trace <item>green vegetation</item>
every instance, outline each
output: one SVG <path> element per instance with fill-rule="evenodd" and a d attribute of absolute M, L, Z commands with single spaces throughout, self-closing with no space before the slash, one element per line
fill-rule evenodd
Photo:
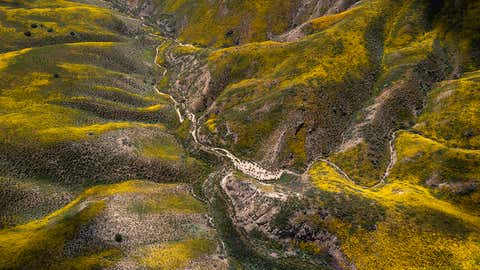
<path fill-rule="evenodd" d="M 286 147 L 280 152 L 280 157 L 284 159 L 292 155 L 296 164 L 304 166 L 307 159 L 307 147 L 305 143 L 310 136 L 319 135 L 314 133 L 323 128 L 329 131 L 319 139 L 326 145 L 334 140 L 335 135 L 343 128 L 347 119 L 368 97 L 368 87 L 372 85 L 371 77 L 375 73 L 377 52 L 370 49 L 378 43 L 368 35 L 386 12 L 387 3 L 380 1 L 370 1 L 357 8 L 348 11 L 342 15 L 344 19 L 328 28 L 319 30 L 295 42 L 274 42 L 270 41 L 255 43 L 214 51 L 208 59 L 215 82 L 228 82 L 224 89 L 219 89 L 220 93 L 214 109 L 221 112 L 214 120 L 210 119 L 208 126 L 214 125 L 220 130 L 226 130 L 221 126 L 228 126 L 230 131 L 236 134 L 235 142 L 228 141 L 228 145 L 238 153 L 251 158 L 274 131 L 282 128 L 281 123 L 300 118 L 304 121 L 303 130 L 287 132 Z M 314 152 L 328 153 L 330 149 L 326 146 L 318 145 Z M 350 95 L 353 102 L 343 102 L 341 97 Z M 224 136 L 221 132 L 217 137 Z"/>
<path fill-rule="evenodd" d="M 135 198 L 126 208 L 138 210 L 139 206 L 144 207 L 151 207 L 148 211 L 142 210 L 144 215 L 177 213 L 183 215 L 205 213 L 205 207 L 191 196 L 183 189 L 176 185 L 157 184 L 152 182 L 134 181 L 129 181 L 118 184 L 96 186 L 87 190 L 63 208 L 50 214 L 45 217 L 22 225 L 0 230 L 0 264 L 6 269 L 26 267 L 30 268 L 55 269 L 94 269 L 111 266 L 124 255 L 118 248 L 112 248 L 95 251 L 95 243 L 84 243 L 86 252 L 72 257 L 64 252 L 64 248 L 77 237 L 81 236 L 83 228 L 103 212 L 107 204 L 111 201 L 113 197 L 124 196 Z M 213 240 L 203 239 L 194 239 L 185 242 L 185 246 L 177 246 L 168 244 L 165 250 L 157 250 L 156 252 L 180 252 L 177 263 L 182 263 L 189 258 L 195 258 L 205 253 L 209 253 L 215 250 L 216 244 Z M 142 196 L 146 196 L 157 199 L 154 204 L 141 200 Z M 147 256 L 156 256 L 154 252 Z M 116 207 L 124 207 L 120 205 Z M 168 249 L 171 245 L 172 249 Z"/>
<path fill-rule="evenodd" d="M 225 46 L 254 41 L 262 41 L 267 39 L 267 35 L 280 34 L 287 30 L 290 26 L 287 19 L 292 17 L 291 11 L 298 5 L 297 1 L 292 1 L 288 2 L 275 0 L 269 0 L 260 2 L 238 1 L 226 2 L 202 0 L 200 1 L 189 0 L 183 1 L 154 1 L 154 7 L 157 11 L 152 18 L 152 22 L 165 14 L 186 20 L 185 24 L 179 31 L 179 40 L 190 43 L 204 45 L 210 45 L 218 47 Z"/>
<path fill-rule="evenodd" d="M 467 73 L 460 78 L 456 80 L 445 81 L 441 83 L 431 92 L 426 110 L 419 119 L 417 124 L 414 128 L 426 136 L 434 140 L 447 145 L 451 147 L 471 149 L 480 149 L 480 112 L 478 109 L 480 106 L 480 72 L 475 72 Z"/>
<path fill-rule="evenodd" d="M 418 0 L 402 1 L 365 1 L 353 8 L 341 13 L 323 16 L 307 22 L 300 36 L 288 42 L 262 41 L 211 51 L 207 59 L 212 77 L 208 99 L 215 99 L 201 130 L 218 144 L 227 147 L 245 158 L 262 158 L 279 134 L 285 133 L 278 152 L 278 159 L 297 168 L 306 168 L 306 163 L 319 155 L 330 158 L 343 168 L 360 184 L 368 186 L 378 182 L 388 164 L 388 142 L 393 131 L 410 127 L 417 121 L 416 114 L 421 110 L 428 91 L 451 73 L 458 74 L 462 72 L 476 69 L 470 60 L 476 56 L 475 42 L 477 35 L 474 30 L 479 24 L 471 19 L 480 10 L 477 4 L 463 3 L 457 5 Z M 463 131 L 469 136 L 476 133 L 473 122 Z M 349 135 L 354 143 L 342 145 Z M 468 113 L 477 119 L 474 109 Z"/>
<path fill-rule="evenodd" d="M 473 213 L 479 213 L 480 192 L 478 189 L 479 181 L 480 152 L 477 150 L 469 150 L 457 148 L 450 148 L 440 143 L 431 140 L 419 135 L 405 132 L 398 137 L 396 144 L 397 149 L 398 161 L 392 172 L 391 179 L 399 179 L 413 183 L 430 187 L 433 193 L 445 199 L 453 200 L 457 206 L 463 206 Z"/>
<path fill-rule="evenodd" d="M 135 213 L 142 215 L 156 213 L 156 214 L 175 213 L 205 213 L 206 211 L 205 206 L 191 196 L 184 194 L 179 195 L 177 194 L 163 194 L 154 198 L 150 198 L 140 202 L 131 205 L 129 210 Z"/>
<path fill-rule="evenodd" d="M 354 214 L 335 216 L 326 220 L 323 226 L 340 237 L 342 250 L 349 259 L 359 269 L 390 269 L 429 268 L 475 269 L 478 265 L 480 245 L 480 219 L 476 216 L 461 209 L 457 205 L 449 203 L 437 198 L 427 189 L 417 184 L 410 183 L 402 178 L 393 181 L 375 190 L 364 189 L 345 179 L 333 169 L 324 163 L 317 163 L 310 171 L 312 180 L 320 191 L 337 194 L 337 202 L 339 197 L 350 198 L 346 206 L 359 204 L 351 199 L 356 197 L 371 200 L 370 207 L 366 205 L 355 210 Z M 384 218 L 376 221 L 373 227 L 355 227 L 355 224 L 364 220 L 371 223 L 371 210 L 378 211 L 371 208 L 373 202 L 385 210 Z M 320 200 L 325 202 L 324 207 L 331 210 L 334 205 L 327 201 L 324 196 L 319 196 Z"/>
<path fill-rule="evenodd" d="M 37 268 L 41 266 L 47 268 L 53 266 L 61 260 L 63 247 L 67 241 L 73 238 L 80 227 L 92 219 L 101 212 L 104 206 L 104 202 L 98 201 L 86 202 L 83 206 L 78 204 L 79 200 L 76 200 L 64 208 L 48 216 L 43 219 L 1 231 L 0 234 L 0 247 L 1 251 L 0 262 L 2 266 L 7 269 L 27 267 L 32 268 Z"/>
<path fill-rule="evenodd" d="M 155 158 L 159 158 L 165 160 L 174 161 L 178 161 L 186 155 L 182 148 L 178 143 L 173 137 L 159 136 L 161 137 L 154 138 L 143 143 L 141 143 L 140 152 L 144 155 L 148 157 Z"/>
<path fill-rule="evenodd" d="M 192 173 L 202 174 L 204 169 L 201 163 L 189 156 L 171 134 L 176 134 L 178 123 L 173 105 L 168 97 L 159 95 L 153 89 L 160 73 L 152 64 L 156 42 L 143 36 L 136 40 L 129 28 L 140 27 L 139 22 L 128 20 L 111 10 L 69 1 L 20 1 L 0 6 L 4 15 L 0 16 L 0 31 L 10 33 L 2 36 L 6 41 L 0 48 L 0 138 L 1 158 L 7 160 L 0 173 L 15 177 L 26 174 L 30 177 L 46 177 L 61 182 L 84 182 L 93 179 L 101 183 L 119 181 L 131 178 L 146 178 L 158 181 L 168 177 L 178 177 L 180 181 L 189 181 L 185 175 Z M 64 168 L 68 164 L 87 164 L 86 159 L 94 159 L 102 172 L 95 173 L 92 168 L 78 168 L 81 174 Z M 120 162 L 128 163 L 130 175 L 119 174 Z M 92 145 L 83 147 L 87 152 L 74 150 L 79 144 Z M 30 38 L 22 34 L 27 28 L 31 33 Z M 129 152 L 117 151 L 119 147 L 128 148 Z M 154 138 L 147 138 L 143 134 L 155 134 Z M 117 147 L 110 146 L 117 141 Z"/>
<path fill-rule="evenodd" d="M 441 83 L 430 93 L 426 109 L 419 118 L 418 122 L 412 131 L 420 134 L 404 132 L 397 138 L 396 143 L 398 161 L 393 171 L 392 179 L 400 179 L 429 187 L 433 193 L 440 197 L 448 200 L 475 213 L 479 213 L 480 194 L 478 187 L 480 177 L 479 173 L 480 159 L 478 148 L 478 123 L 480 115 L 478 108 L 479 96 L 478 73 L 471 72 L 456 80 L 450 80 Z"/>
<path fill-rule="evenodd" d="M 99 135 L 110 130 L 146 125 L 141 123 L 117 122 L 105 122 L 93 114 L 80 111 L 70 107 L 59 106 L 63 103 L 72 103 L 80 101 L 91 102 L 91 100 L 81 96 L 85 88 L 90 88 L 93 83 L 101 87 L 101 80 L 111 84 L 116 79 L 127 78 L 131 75 L 111 71 L 95 66 L 65 63 L 64 61 L 78 61 L 81 57 L 84 61 L 100 63 L 95 57 L 88 59 L 84 54 L 98 54 L 110 57 L 119 57 L 108 52 L 124 49 L 125 45 L 110 43 L 84 43 L 72 45 L 54 45 L 50 47 L 35 48 L 13 53 L 7 53 L 6 58 L 9 64 L 0 70 L 4 79 L 1 85 L 2 89 L 2 130 L 2 142 L 15 143 L 12 139 L 23 142 L 38 141 L 48 143 L 60 141 L 69 141 L 87 138 L 89 134 Z M 154 104 L 152 99 L 137 97 L 144 104 Z M 52 75 L 44 71 L 57 72 L 63 76 L 56 80 Z M 106 89 L 112 93 L 111 88 L 98 88 L 99 93 Z M 118 112 L 121 107 L 112 103 Z M 75 99 L 69 96 L 76 94 L 80 96 Z M 43 59 L 40 63 L 35 59 Z M 109 65 L 106 61 L 103 65 Z M 28 78 L 34 77 L 33 81 Z M 162 128 L 162 124 L 157 126 Z"/>
<path fill-rule="evenodd" d="M 87 255 L 65 260 L 65 261 L 61 262 L 57 265 L 53 266 L 52 269 L 59 269 L 57 270 L 66 269 L 78 270 L 91 269 L 96 269 L 114 266 L 114 263 L 119 260 L 121 256 L 121 252 L 116 249 L 112 249 L 101 252 Z"/>
<path fill-rule="evenodd" d="M 6 178 L 0 177 L 0 228 L 4 228 L 25 223 L 32 220 L 40 218 L 68 204 L 73 197 L 80 192 L 75 186 L 66 186 L 60 185 L 50 179 L 24 179 Z"/>
<path fill-rule="evenodd" d="M 81 3 L 61 0 L 49 1 L 42 0 L 30 1 L 20 0 L 22 1 L 11 1 L 11 6 L 0 6 L 1 13 L 0 32 L 2 36 L 2 43 L 0 46 L 0 52 L 5 51 L 9 51 L 41 45 L 64 43 L 73 43 L 81 41 L 115 41 L 121 39 L 120 32 L 123 26 L 122 21 L 113 15 L 109 10 Z M 24 31 L 30 33 L 30 35 L 24 35 Z M 32 25 L 37 25 L 37 27 L 32 28 Z"/>
<path fill-rule="evenodd" d="M 343 170 L 347 172 L 350 175 L 355 177 L 354 179 L 356 183 L 364 186 L 372 186 L 376 184 L 379 180 L 382 175 L 382 171 L 378 170 L 378 166 L 371 162 L 369 154 L 371 152 L 367 143 L 365 142 L 359 142 L 356 146 L 351 148 L 346 151 L 341 152 L 336 154 L 332 157 L 332 161 L 337 164 L 341 164 Z M 382 162 L 385 163 L 386 161 Z"/>
<path fill-rule="evenodd" d="M 146 248 L 142 257 L 138 258 L 139 261 L 149 269 L 169 269 L 167 270 L 183 269 L 187 267 L 190 262 L 203 256 L 211 254 L 215 250 L 216 244 L 214 241 L 206 239 L 188 239 L 177 242 L 168 243 L 161 246 Z"/>
<path fill-rule="evenodd" d="M 461 93 L 445 103 L 432 97 L 443 90 L 435 90 L 441 85 L 447 84 L 454 88 L 462 88 L 462 84 L 475 82 L 466 78 L 460 82 L 439 82 L 448 78 L 475 76 L 475 71 L 471 74 L 466 72 L 479 70 L 477 58 L 478 46 L 474 45 L 478 39 L 479 21 L 474 19 L 480 12 L 480 5 L 464 1 L 454 4 L 447 1 L 404 1 L 393 17 L 386 21 L 381 70 L 374 89 L 379 94 L 371 102 L 375 111 L 366 110 L 357 115 L 355 120 L 361 128 L 360 133 L 365 138 L 355 145 L 350 145 L 339 153 L 335 153 L 332 158 L 348 172 L 350 176 L 363 185 L 370 185 L 380 178 L 388 163 L 388 146 L 386 142 L 394 130 L 410 128 L 415 125 L 425 125 L 426 118 L 434 118 L 432 113 L 417 118 L 419 112 L 423 111 L 426 99 L 429 104 L 426 109 L 431 110 L 435 106 L 442 118 L 435 118 L 431 123 L 438 123 L 443 126 L 443 133 L 446 137 L 444 120 L 448 122 L 454 111 L 460 112 L 461 103 L 466 105 L 467 118 L 474 126 L 479 117 L 472 108 L 468 113 L 470 91 L 475 92 L 476 85 L 469 90 L 457 90 Z M 465 134 L 471 137 L 476 133 L 471 129 L 461 127 L 449 133 L 456 132 L 457 139 Z M 433 127 L 430 123 L 429 131 L 419 127 L 425 135 L 441 142 L 447 142 L 427 132 L 432 132 Z M 463 141 L 450 146 L 465 144 L 467 139 L 460 139 Z M 427 94 L 431 89 L 432 93 L 429 98 Z M 474 106 L 475 96 L 470 106 Z M 473 127 L 466 123 L 465 127 Z"/>
<path fill-rule="evenodd" d="M 135 193 L 142 196 L 164 198 L 154 203 L 135 201 L 128 207 L 133 209 L 140 205 L 145 208 L 144 215 L 176 212 L 186 215 L 206 212 L 204 206 L 184 192 L 165 192 L 176 187 L 135 181 L 108 186 L 95 186 L 68 203 L 84 187 L 100 183 L 125 180 L 132 176 L 143 176 L 160 181 L 190 181 L 186 174 L 202 175 L 204 168 L 201 163 L 191 157 L 171 134 L 176 134 L 178 123 L 172 102 L 167 97 L 158 95 L 153 88 L 159 77 L 152 64 L 156 41 L 143 38 L 135 41 L 128 27 L 139 26 L 110 10 L 76 2 L 35 0 L 31 1 L 3 1 L 0 5 L 0 33 L 2 37 L 0 48 L 0 148 L 2 205 L 17 203 L 18 208 L 6 207 L 1 210 L 0 251 L 0 269 L 97 269 L 112 266 L 126 254 L 116 246 L 97 248 L 95 243 L 84 243 L 85 247 L 73 254 L 67 252 L 68 248 L 98 216 L 102 214 L 111 197 Z M 48 184 L 35 180 L 27 181 L 26 176 L 35 179 L 49 179 Z M 60 187 L 64 185 L 72 188 L 66 191 Z M 57 200 L 53 204 L 48 197 Z M 59 208 L 55 213 L 45 214 Z M 94 163 L 98 168 L 91 168 Z"/>
<path fill-rule="evenodd" d="M 115 6 L 143 18 L 136 20 L 95 1 L 39 0 L 0 1 L 0 237 L 0 269 L 95 269 L 112 267 L 119 262 L 149 269 L 169 269 L 198 268 L 222 254 L 213 229 L 207 223 L 206 214 L 211 214 L 227 251 L 231 268 L 262 269 L 311 269 L 313 265 L 348 269 L 349 262 L 357 269 L 480 269 L 480 47 L 479 1 L 365 0 L 350 8 L 349 1 L 321 1 L 241 0 L 223 1 L 201 0 L 109 1 Z M 226 165 L 199 150 L 192 142 L 189 119 L 180 124 L 171 98 L 157 91 L 169 92 L 202 120 L 199 137 L 206 144 L 226 148 L 240 158 L 257 161 L 266 167 L 303 171 L 313 160 L 329 159 L 350 177 L 346 177 L 328 162 L 316 161 L 302 177 L 284 176 L 276 183 L 265 184 L 237 173 L 233 176 L 259 189 L 280 210 L 266 224 L 236 224 L 234 204 L 217 183 Z M 146 234 L 147 240 L 133 237 L 130 228 L 107 228 L 108 234 L 93 226 L 115 221 L 130 222 L 137 227 L 162 229 L 163 235 Z M 187 183 L 208 202 L 208 207 L 189 194 L 190 186 L 125 180 L 129 179 Z M 177 38 L 180 42 L 154 35 L 153 31 Z M 289 197 L 284 201 L 274 193 L 280 190 Z M 248 234 L 242 229 L 259 227 Z M 215 165 L 220 172 L 208 174 Z M 82 241 L 81 248 L 71 248 Z"/>

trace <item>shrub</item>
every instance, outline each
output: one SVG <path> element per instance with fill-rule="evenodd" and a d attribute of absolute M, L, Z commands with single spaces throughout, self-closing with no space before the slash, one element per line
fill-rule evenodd
<path fill-rule="evenodd" d="M 115 233 L 114 240 L 119 243 L 122 242 L 123 238 L 121 234 L 117 233 L 116 235 Z"/>

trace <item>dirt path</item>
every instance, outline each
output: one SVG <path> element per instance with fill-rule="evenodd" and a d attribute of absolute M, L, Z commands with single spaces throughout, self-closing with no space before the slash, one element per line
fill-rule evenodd
<path fill-rule="evenodd" d="M 185 121 L 182 113 L 182 109 L 186 118 L 190 120 L 191 124 L 191 128 L 190 133 L 194 142 L 198 145 L 201 150 L 217 155 L 217 156 L 229 159 L 237 170 L 258 180 L 268 181 L 277 180 L 284 174 L 298 175 L 297 173 L 287 170 L 280 170 L 270 171 L 251 161 L 242 160 L 234 155 L 226 149 L 216 147 L 212 147 L 204 144 L 198 139 L 198 121 L 195 115 L 188 110 L 185 106 L 183 106 L 170 95 L 162 92 L 155 86 L 154 90 L 160 95 L 168 96 L 173 102 L 180 122 Z M 159 53 L 159 50 L 157 46 L 154 64 L 163 69 L 164 67 L 160 66 L 156 61 Z M 178 43 L 184 46 L 184 44 Z"/>

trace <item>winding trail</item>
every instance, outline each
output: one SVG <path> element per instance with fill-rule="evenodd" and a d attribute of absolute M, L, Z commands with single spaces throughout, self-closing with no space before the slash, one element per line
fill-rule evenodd
<path fill-rule="evenodd" d="M 181 113 L 180 109 L 180 105 L 171 95 L 164 93 L 160 91 L 159 90 L 156 86 L 154 86 L 154 90 L 160 95 L 162 96 L 166 96 L 170 98 L 174 104 L 175 110 L 179 119 L 179 122 L 182 123 L 184 122 L 184 118 L 182 114 Z"/>
<path fill-rule="evenodd" d="M 402 130 L 398 130 L 394 132 L 393 131 L 391 139 L 389 141 L 389 146 L 390 154 L 389 163 L 383 175 L 380 180 L 373 188 L 381 186 L 385 184 L 385 181 L 388 177 L 397 160 L 397 155 L 395 147 L 395 140 L 397 139 L 398 133 Z"/>
<path fill-rule="evenodd" d="M 237 157 L 228 150 L 223 148 L 213 147 L 205 144 L 200 141 L 198 136 L 199 130 L 198 128 L 199 122 L 195 115 L 189 111 L 185 104 L 179 102 L 171 95 L 160 91 L 155 85 L 154 90 L 160 95 L 169 97 L 173 103 L 180 123 L 183 123 L 186 117 L 191 123 L 190 133 L 195 144 L 203 151 L 211 153 L 219 157 L 229 159 L 236 169 L 249 176 L 261 181 L 272 181 L 280 179 L 284 174 L 288 174 L 296 176 L 305 176 L 308 172 L 311 166 L 317 161 L 321 161 L 326 163 L 348 180 L 358 185 L 350 176 L 337 165 L 328 159 L 317 159 L 311 163 L 303 174 L 301 174 L 285 169 L 271 171 L 262 167 L 257 162 L 243 160 Z M 389 163 L 383 175 L 378 182 L 378 183 L 371 187 L 365 187 L 361 186 L 362 188 L 371 189 L 380 187 L 385 184 L 385 180 L 390 174 L 391 170 L 395 164 L 397 159 L 394 143 L 398 133 L 396 130 L 392 135 L 389 145 L 390 154 Z M 153 63 L 161 69 L 164 69 L 163 76 L 165 76 L 168 72 L 166 68 L 158 64 L 156 60 L 159 54 L 159 45 L 156 49 L 156 53 Z M 175 39 L 170 39 L 181 46 L 193 46 L 188 44 L 184 44 Z M 153 36 L 160 37 L 159 35 L 151 34 Z"/>
<path fill-rule="evenodd" d="M 154 85 L 154 90 L 160 95 L 167 96 L 173 101 L 180 123 L 184 122 L 184 117 L 181 111 L 183 110 L 187 119 L 192 123 L 190 133 L 194 141 L 199 147 L 202 150 L 230 160 L 233 164 L 235 168 L 245 174 L 258 180 L 267 181 L 278 180 L 284 174 L 289 174 L 299 176 L 301 175 L 289 170 L 280 170 L 270 171 L 251 161 L 241 160 L 226 149 L 222 148 L 208 146 L 200 141 L 198 137 L 198 121 L 195 115 L 188 110 L 184 105 L 176 101 L 174 97 L 166 93 L 162 92 Z M 164 68 L 156 62 L 159 52 L 159 47 L 157 47 L 154 62 L 159 68 Z M 179 45 L 186 46 L 178 42 Z"/>
<path fill-rule="evenodd" d="M 390 151 L 389 163 L 384 173 L 380 179 L 374 186 L 368 187 L 360 185 L 353 179 L 344 171 L 337 165 L 333 162 L 327 159 L 318 159 L 311 163 L 311 165 L 307 168 L 306 173 L 307 173 L 313 164 L 318 161 L 321 161 L 326 163 L 333 168 L 346 179 L 365 189 L 371 189 L 378 188 L 384 185 L 386 180 L 390 174 L 392 169 L 396 163 L 397 159 L 397 155 L 395 147 L 395 140 L 397 139 L 398 133 L 403 130 L 398 130 L 393 132 L 390 140 L 389 141 L 389 153 Z"/>

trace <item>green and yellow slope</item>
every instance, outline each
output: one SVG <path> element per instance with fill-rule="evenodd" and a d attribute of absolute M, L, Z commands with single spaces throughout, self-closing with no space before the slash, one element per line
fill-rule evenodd
<path fill-rule="evenodd" d="M 62 181 L 81 183 L 88 181 L 118 181 L 136 177 L 157 180 L 177 177 L 188 182 L 186 171 L 201 172 L 203 164 L 189 157 L 174 136 L 178 125 L 173 105 L 167 97 L 159 96 L 153 89 L 158 78 L 153 62 L 156 41 L 147 37 L 139 22 L 122 16 L 108 9 L 69 1 L 13 1 L 1 4 L 2 15 L 0 19 L 2 35 L 0 75 L 0 147 L 2 151 L 2 173 L 14 177 L 26 174 L 32 177 L 52 177 Z M 64 168 L 69 166 L 79 166 L 77 173 Z M 129 167 L 128 175 L 122 175 L 121 167 Z M 97 169 L 89 167 L 92 162 L 96 163 Z"/>
<path fill-rule="evenodd" d="M 91 269 L 106 268 L 119 263 L 126 263 L 150 269 L 173 269 L 190 266 L 195 259 L 200 266 L 199 260 L 216 252 L 217 243 L 214 231 L 206 226 L 206 207 L 191 196 L 185 186 L 172 184 L 168 185 L 142 181 L 127 181 L 120 184 L 101 185 L 87 190 L 67 205 L 43 218 L 21 225 L 6 229 L 0 230 L 0 264 L 2 269 Z M 118 216 L 117 219 L 109 219 L 110 215 Z M 176 222 L 182 222 L 183 226 L 176 226 Z M 163 224 L 163 228 L 151 227 Z M 132 234 L 132 228 L 140 231 Z M 174 231 L 169 235 L 164 233 L 169 231 Z"/>
<path fill-rule="evenodd" d="M 0 269 L 107 269 L 112 267 L 150 269 L 320 269 L 480 269 L 480 257 L 480 12 L 480 1 L 375 0 L 353 1 L 140 0 L 128 1 L 9 0 L 0 2 Z M 271 169 L 288 169 L 291 175 L 283 175 L 277 182 L 265 184 L 234 171 L 228 159 L 213 159 L 208 146 L 226 148 L 237 157 Z M 199 120 L 198 144 L 193 142 L 187 112 L 193 112 Z M 208 198 L 203 204 L 190 194 L 193 187 L 197 193 Z M 178 122 L 176 108 L 187 121 Z"/>

